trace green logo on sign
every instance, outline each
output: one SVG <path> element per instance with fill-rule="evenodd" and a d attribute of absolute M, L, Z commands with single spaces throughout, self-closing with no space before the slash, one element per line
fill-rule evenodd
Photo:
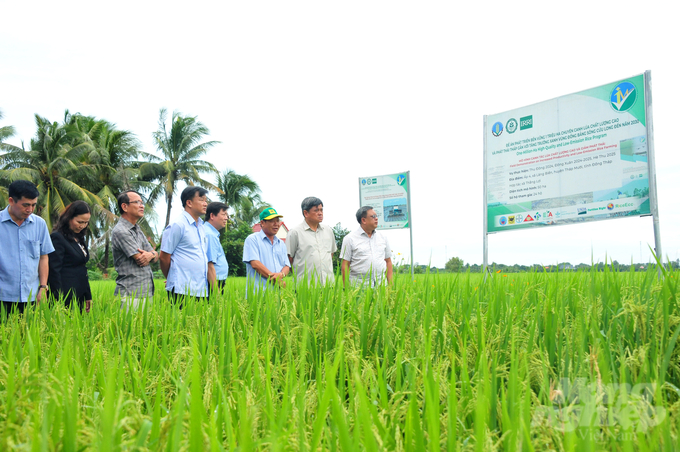
<path fill-rule="evenodd" d="M 610 95 L 611 106 L 617 111 L 622 112 L 629 110 L 634 105 L 637 98 L 637 91 L 635 86 L 630 82 L 626 81 L 618 84 L 613 90 Z"/>
<path fill-rule="evenodd" d="M 529 116 L 520 118 L 520 130 L 523 130 L 528 129 L 533 127 L 533 119 L 532 115 Z"/>
<path fill-rule="evenodd" d="M 506 124 L 506 129 L 510 134 L 514 133 L 517 129 L 518 125 L 517 120 L 513 118 L 512 118 L 508 120 Z"/>

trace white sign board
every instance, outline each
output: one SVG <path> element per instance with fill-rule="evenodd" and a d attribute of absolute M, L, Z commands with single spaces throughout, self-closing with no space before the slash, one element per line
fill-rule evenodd
<path fill-rule="evenodd" d="M 487 117 L 485 135 L 485 168 L 487 232 L 497 232 L 530 227 L 564 224 L 650 214 L 648 150 L 644 74 L 584 91 Z"/>
<path fill-rule="evenodd" d="M 378 229 L 395 229 L 410 228 L 410 210 L 409 193 L 410 175 L 408 171 L 400 173 L 380 176 L 360 177 L 359 184 L 360 206 L 372 206 L 379 218 L 379 222 Z"/>

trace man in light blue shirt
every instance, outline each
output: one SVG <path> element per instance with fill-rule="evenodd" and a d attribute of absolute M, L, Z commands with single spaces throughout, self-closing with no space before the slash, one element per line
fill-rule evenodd
<path fill-rule="evenodd" d="M 285 244 L 276 236 L 281 224 L 280 215 L 272 208 L 265 208 L 260 215 L 261 231 L 253 233 L 247 237 L 244 243 L 243 261 L 246 265 L 247 279 L 248 286 L 252 286 L 256 289 L 262 288 L 266 289 L 269 285 L 279 285 L 286 287 L 283 279 L 290 271 L 289 261 Z"/>
<path fill-rule="evenodd" d="M 208 249 L 207 253 L 208 265 L 208 280 L 210 292 L 223 290 L 229 272 L 229 268 L 225 253 L 220 240 L 219 230 L 225 228 L 229 219 L 229 216 L 227 211 L 228 207 L 226 204 L 219 202 L 212 202 L 207 207 L 204 225 L 208 241 Z"/>
<path fill-rule="evenodd" d="M 46 295 L 49 267 L 48 254 L 54 251 L 45 220 L 33 214 L 39 193 L 35 185 L 27 180 L 17 180 L 8 186 L 9 205 L 0 212 L 0 236 L 2 243 L 0 250 L 0 300 L 6 312 L 14 311 L 23 312 L 27 304 L 35 300 L 38 304 Z"/>
<path fill-rule="evenodd" d="M 174 302 L 179 302 L 181 308 L 184 296 L 190 296 L 202 298 L 207 296 L 207 239 L 200 215 L 205 214 L 207 207 L 207 190 L 201 187 L 189 186 L 182 191 L 181 198 L 182 204 L 185 209 L 177 220 L 170 224 L 163 233 L 161 248 L 160 261 L 161 270 L 167 279 L 166 284 L 169 299 Z"/>

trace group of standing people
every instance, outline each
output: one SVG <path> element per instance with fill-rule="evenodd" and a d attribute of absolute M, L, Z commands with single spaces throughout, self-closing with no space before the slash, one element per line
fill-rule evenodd
<path fill-rule="evenodd" d="M 186 296 L 207 300 L 211 293 L 223 289 L 230 270 L 219 238 L 219 230 L 225 227 L 229 219 L 227 205 L 219 202 L 208 203 L 206 189 L 189 185 L 181 194 L 183 213 L 164 230 L 159 253 L 154 249 L 138 224 L 144 216 L 145 205 L 141 195 L 132 189 L 118 195 L 117 201 L 120 217 L 110 234 L 115 268 L 117 273 L 115 295 L 120 297 L 122 307 L 137 308 L 154 296 L 153 273 L 149 264 L 157 261 L 166 279 L 165 287 L 169 300 L 182 305 Z M 29 303 L 44 301 L 49 288 L 54 299 L 63 301 L 68 308 L 75 302 L 80 309 L 89 312 L 92 300 L 86 265 L 90 257 L 85 238 L 92 212 L 87 203 L 77 200 L 66 207 L 59 218 L 53 232 L 49 234 L 45 221 L 34 213 L 39 195 L 36 185 L 19 179 L 8 186 L 9 205 L 0 212 L 0 235 L 4 243 L 0 251 L 0 300 L 6 312 L 15 311 L 22 312 Z M 266 208 L 260 215 L 260 230 L 246 237 L 242 259 L 246 266 L 247 284 L 254 290 L 265 290 L 270 287 L 283 286 L 292 268 L 297 279 L 320 284 L 333 284 L 335 280 L 332 257 L 337 247 L 332 229 L 323 225 L 323 203 L 319 198 L 309 197 L 302 201 L 303 222 L 291 229 L 285 242 L 278 237 L 282 216 L 273 208 Z M 369 284 L 373 286 L 392 279 L 391 251 L 387 239 L 377 231 L 378 217 L 372 207 L 364 206 L 357 211 L 356 217 L 360 227 L 345 237 L 341 251 L 343 284 Z"/>
<path fill-rule="evenodd" d="M 165 287 L 168 299 L 182 306 L 185 298 L 189 296 L 199 299 L 207 299 L 212 291 L 223 290 L 229 269 L 223 248 L 219 240 L 219 230 L 225 227 L 229 218 L 226 204 L 218 202 L 208 203 L 206 189 L 193 185 L 184 189 L 180 197 L 183 209 L 180 216 L 164 230 L 159 253 L 153 249 L 137 223 L 144 216 L 144 203 L 140 194 L 130 190 L 119 195 L 118 202 L 121 218 L 112 231 L 112 241 L 115 267 L 118 274 L 115 294 L 121 296 L 121 308 L 129 306 L 136 308 L 153 297 L 154 292 L 153 277 L 149 264 L 158 261 L 166 280 Z"/>
<path fill-rule="evenodd" d="M 333 284 L 335 280 L 332 257 L 337 250 L 334 232 L 331 228 L 323 225 L 323 202 L 317 197 L 309 197 L 302 200 L 301 208 L 304 220 L 290 230 L 285 243 L 277 236 L 281 223 L 282 216 L 273 208 L 266 208 L 260 215 L 261 231 L 249 235 L 244 244 L 243 261 L 246 265 L 249 283 L 258 288 L 266 288 L 273 285 L 285 285 L 284 279 L 292 270 L 299 282 L 305 280 L 309 283 L 326 284 Z M 362 206 L 355 215 L 360 227 L 344 238 L 340 254 L 342 260 L 341 269 L 343 284 L 359 285 L 364 284 L 375 286 L 386 280 L 391 284 L 393 273 L 390 245 L 386 237 L 377 231 L 379 218 L 372 206 Z"/>

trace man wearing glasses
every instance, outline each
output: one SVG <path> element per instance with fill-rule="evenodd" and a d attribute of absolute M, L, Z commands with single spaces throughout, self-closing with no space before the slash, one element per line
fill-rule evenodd
<path fill-rule="evenodd" d="M 117 202 L 120 214 L 120 219 L 114 227 L 111 234 L 114 263 L 117 274 L 115 295 L 121 295 L 121 309 L 130 303 L 135 310 L 144 300 L 152 298 L 154 293 L 153 274 L 149 263 L 158 261 L 159 255 L 153 248 L 137 223 L 143 217 L 145 207 L 140 194 L 131 189 L 120 194 L 117 198 Z"/>
<path fill-rule="evenodd" d="M 266 289 L 269 284 L 286 287 L 283 279 L 289 274 L 290 268 L 286 245 L 276 235 L 280 227 L 282 217 L 274 208 L 266 208 L 260 214 L 260 220 L 261 230 L 248 236 L 244 242 L 243 261 L 246 265 L 248 287 L 253 287 L 257 290 L 261 288 Z"/>
<path fill-rule="evenodd" d="M 392 283 L 393 268 L 391 258 L 391 251 L 387 238 L 376 230 L 378 226 L 378 216 L 371 206 L 362 206 L 355 215 L 361 227 L 344 237 L 340 255 L 342 259 L 341 270 L 343 282 L 346 286 L 347 276 L 352 285 L 368 284 L 372 287 L 381 284 L 386 277 L 388 283 Z"/>

